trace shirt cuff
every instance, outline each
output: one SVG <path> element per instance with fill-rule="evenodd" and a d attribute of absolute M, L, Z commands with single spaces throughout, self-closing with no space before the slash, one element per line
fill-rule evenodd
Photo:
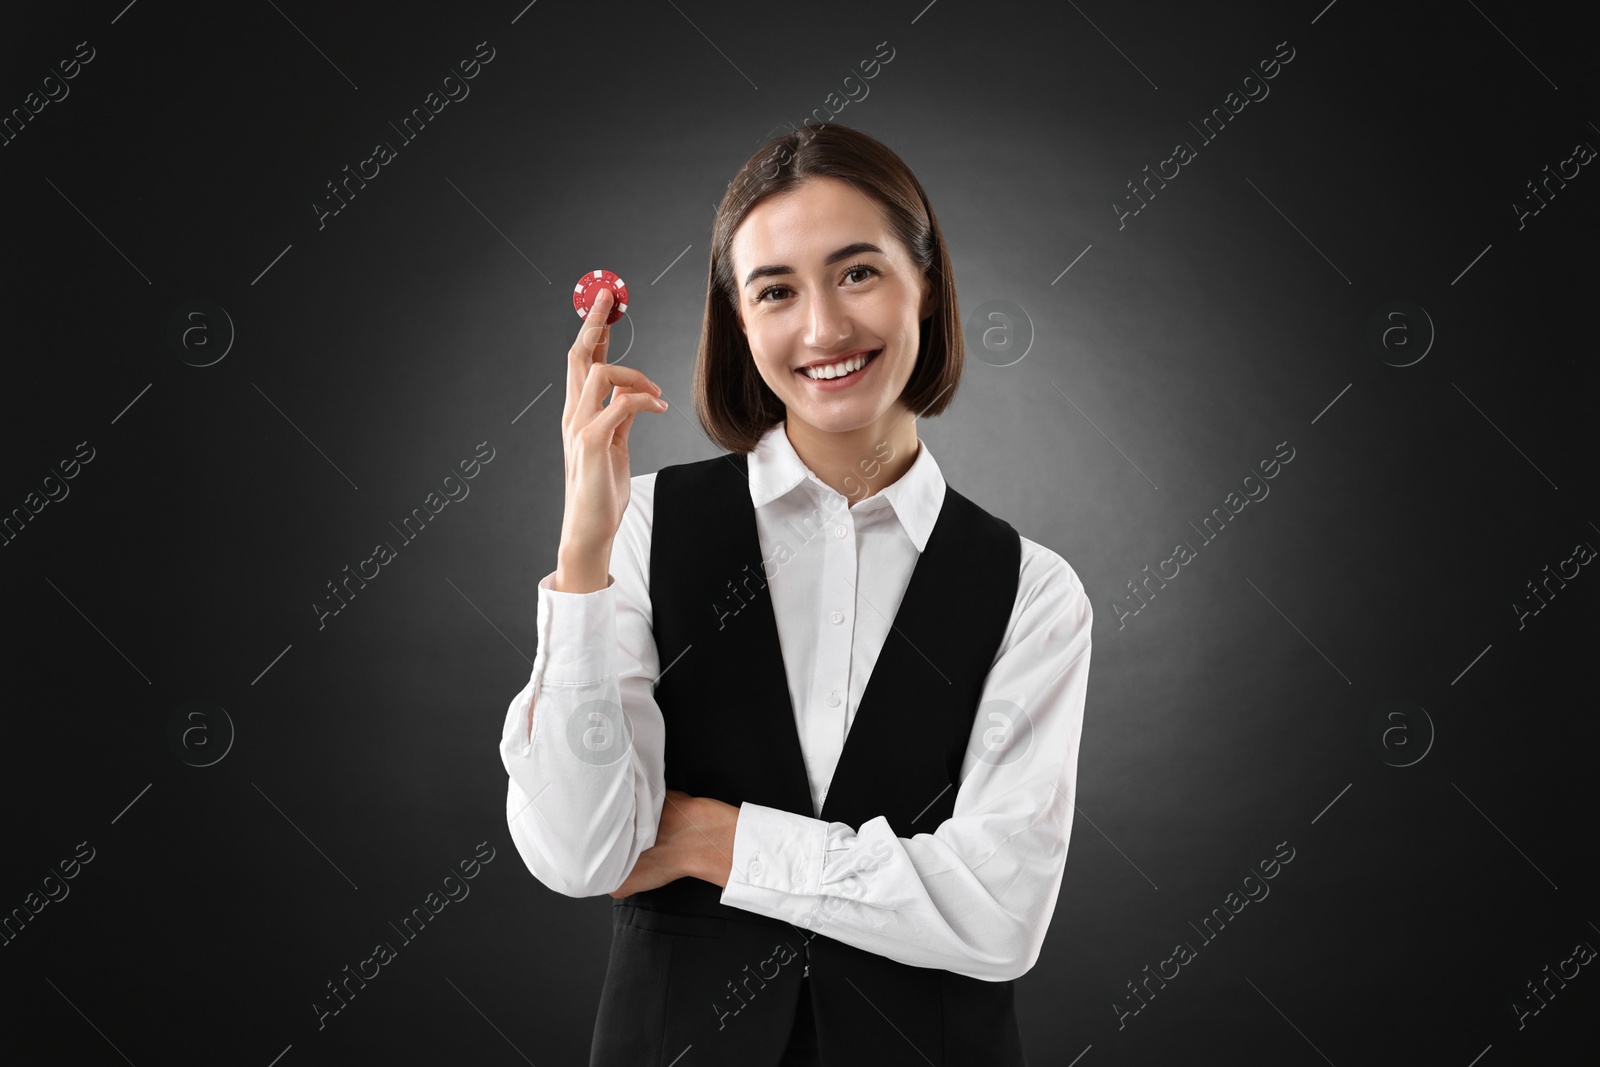
<path fill-rule="evenodd" d="M 829 824 L 823 820 L 749 802 L 739 805 L 729 879 L 720 897 L 721 903 L 805 927 L 820 900 L 819 892 Z"/>
<path fill-rule="evenodd" d="M 585 593 L 561 592 L 552 588 L 555 575 L 554 570 L 540 581 L 538 588 L 538 630 L 540 645 L 537 654 L 543 662 L 542 682 L 546 684 L 579 685 L 598 682 L 617 672 L 615 577 L 608 574 L 606 588 Z"/>

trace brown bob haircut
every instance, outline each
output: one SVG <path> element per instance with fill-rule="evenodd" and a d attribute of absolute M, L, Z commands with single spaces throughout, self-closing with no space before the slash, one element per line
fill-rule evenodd
<path fill-rule="evenodd" d="M 930 315 L 921 321 L 918 360 L 899 401 L 921 417 L 940 414 L 952 400 L 963 369 L 965 355 L 951 261 L 936 216 L 918 179 L 895 152 L 865 133 L 845 126 L 828 124 L 801 128 L 768 141 L 747 160 L 729 184 L 715 216 L 710 252 L 706 303 L 693 380 L 695 411 L 714 443 L 731 452 L 750 453 L 764 433 L 786 417 L 786 407 L 760 376 L 739 319 L 739 289 L 729 254 L 734 234 L 752 209 L 765 200 L 787 192 L 816 176 L 846 180 L 876 203 L 895 237 L 904 245 L 921 271 L 935 301 Z"/>

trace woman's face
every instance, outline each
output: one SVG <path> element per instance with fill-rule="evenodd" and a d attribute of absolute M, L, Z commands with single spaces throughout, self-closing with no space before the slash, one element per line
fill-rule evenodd
<path fill-rule="evenodd" d="M 734 235 L 730 250 L 741 323 L 760 376 L 786 406 L 790 427 L 799 421 L 823 432 L 842 433 L 876 425 L 895 406 L 914 369 L 919 353 L 919 322 L 930 313 L 934 295 L 907 250 L 893 235 L 875 202 L 844 180 L 814 177 L 786 193 L 763 202 L 749 213 Z M 799 368 L 858 353 L 873 355 L 866 367 L 841 380 L 815 382 Z"/>

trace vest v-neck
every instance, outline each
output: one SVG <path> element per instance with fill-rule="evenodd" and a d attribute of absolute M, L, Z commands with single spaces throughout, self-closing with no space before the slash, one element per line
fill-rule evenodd
<path fill-rule="evenodd" d="M 657 476 L 650 565 L 653 628 L 663 670 L 654 693 L 666 723 L 666 786 L 739 804 L 747 801 L 797 812 L 812 812 L 811 792 L 748 482 L 748 456 L 734 454 L 662 469 Z M 819 817 L 855 826 L 881 814 L 902 837 L 930 831 L 952 813 L 962 763 L 986 675 L 996 656 L 1014 605 L 1021 549 L 1016 531 L 946 485 L 943 502 L 857 706 Z M 668 895 L 697 893 L 668 884 Z"/>

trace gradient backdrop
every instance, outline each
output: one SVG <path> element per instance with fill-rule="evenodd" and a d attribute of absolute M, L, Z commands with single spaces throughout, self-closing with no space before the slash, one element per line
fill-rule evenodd
<path fill-rule="evenodd" d="M 875 3 L 735 4 L 711 0 L 327 6 L 279 0 L 228 5 L 113 1 L 17 7 L 3 21 L 6 360 L 0 570 L 7 620 L 1 971 L 6 1063 L 584 1064 L 606 961 L 611 900 L 562 898 L 534 880 L 509 842 L 498 732 L 535 656 L 536 581 L 553 568 L 564 500 L 560 417 L 575 278 L 603 266 L 627 280 L 633 301 L 612 350 L 663 384 L 673 407 L 632 431 L 635 473 L 717 453 L 693 420 L 690 384 L 714 207 L 738 165 L 770 134 L 830 110 L 896 149 L 925 183 L 954 257 L 971 359 L 950 412 L 919 427 L 951 484 L 1073 564 L 1097 613 L 1072 848 L 1045 951 L 1018 993 L 1032 1063 L 1577 1064 L 1600 1054 L 1595 829 L 1595 335 L 1600 127 L 1592 16 L 1557 3 Z M 448 884 L 469 887 L 320 1030 L 313 1004 L 411 909 Z M 1281 845 L 1294 859 L 1208 944 L 1194 928 Z M 492 457 L 413 541 L 394 528 L 475 454 Z M 398 555 L 334 615 L 328 588 L 387 539 Z M 339 211 L 328 189 L 382 140 L 396 153 Z M 395 126 L 432 91 L 465 91 L 408 143 Z M 1132 989 L 1183 941 L 1197 953 L 1154 997 Z M 1244 480 L 1279 451 L 1293 456 L 1270 481 Z M 872 1050 L 873 1062 L 922 1062 L 903 1048 Z M 444 81 L 477 54 L 476 78 Z M 471 881 L 445 881 L 478 853 Z"/>

